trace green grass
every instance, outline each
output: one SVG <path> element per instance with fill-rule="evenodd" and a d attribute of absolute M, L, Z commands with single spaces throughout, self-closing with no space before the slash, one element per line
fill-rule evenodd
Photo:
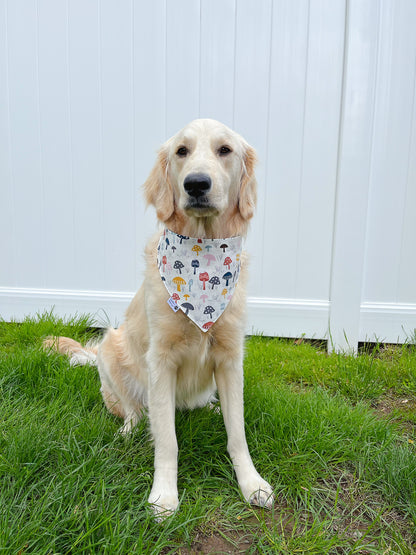
<path fill-rule="evenodd" d="M 276 503 L 272 512 L 251 508 L 243 502 L 226 452 L 226 436 L 221 414 L 207 409 L 177 413 L 176 422 L 179 447 L 179 473 L 180 511 L 161 524 L 156 523 L 146 502 L 152 483 L 153 450 L 146 419 L 142 420 L 128 440 L 116 434 L 121 422 L 106 411 L 101 400 L 97 370 L 92 367 L 70 368 L 67 359 L 58 355 L 47 356 L 41 349 L 42 337 L 52 334 L 66 335 L 84 341 L 91 337 L 94 322 L 88 317 L 77 317 L 65 322 L 47 314 L 20 324 L 0 322 L 0 553 L 21 554 L 80 553 L 192 553 L 198 549 L 212 552 L 305 554 L 342 553 L 414 553 L 416 545 L 416 349 L 411 346 L 378 348 L 355 357 L 327 353 L 305 342 L 297 344 L 292 341 L 254 337 L 247 341 L 245 365 L 245 407 L 247 438 L 255 465 L 276 490 Z"/>

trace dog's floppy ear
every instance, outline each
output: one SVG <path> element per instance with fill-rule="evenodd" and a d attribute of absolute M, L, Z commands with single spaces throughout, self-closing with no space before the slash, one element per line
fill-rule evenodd
<path fill-rule="evenodd" d="M 166 222 L 172 215 L 174 211 L 174 204 L 173 189 L 168 176 L 168 149 L 167 145 L 163 145 L 159 150 L 155 164 L 143 186 L 146 202 L 154 206 L 159 220 Z"/>
<path fill-rule="evenodd" d="M 244 146 L 243 163 L 242 175 L 240 187 L 239 200 L 239 212 L 244 220 L 249 220 L 254 214 L 257 198 L 257 183 L 254 169 L 257 162 L 256 150 L 246 143 Z"/>

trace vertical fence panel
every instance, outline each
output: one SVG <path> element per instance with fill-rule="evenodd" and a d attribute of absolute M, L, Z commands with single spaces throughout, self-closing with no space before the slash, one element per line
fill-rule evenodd
<path fill-rule="evenodd" d="M 400 295 L 399 281 L 400 281 L 402 258 L 414 261 L 415 257 L 410 255 L 411 251 L 401 251 L 403 232 L 407 237 L 416 239 L 416 225 L 407 220 L 407 229 L 403 225 L 407 190 L 416 189 L 416 181 L 408 182 L 409 172 L 414 154 L 411 150 L 416 123 L 414 100 L 415 96 L 416 52 L 416 4 L 412 2 L 382 2 L 379 33 L 379 49 L 374 118 L 373 148 L 371 161 L 370 196 L 367 229 L 365 274 L 363 300 L 369 302 L 398 302 Z M 412 276 L 415 284 L 416 276 L 416 264 L 407 264 L 408 276 Z M 387 265 L 389 272 L 384 271 Z M 397 225 L 387 225 L 391 222 Z"/>
<path fill-rule="evenodd" d="M 296 268 L 296 254 L 298 219 L 298 211 L 302 170 L 302 143 L 304 118 L 309 16 L 309 4 L 306 0 L 299 2 L 285 1 L 273 3 L 273 18 L 271 47 L 270 104 L 268 127 L 267 160 L 267 174 L 263 228 L 262 247 L 262 294 L 266 297 L 295 298 Z"/>
<path fill-rule="evenodd" d="M 101 1 L 100 22 L 101 111 L 102 124 L 101 132 L 103 175 L 103 201 L 104 235 L 101 239 L 105 246 L 105 270 L 107 287 L 111 290 L 128 291 L 135 290 L 135 234 L 134 203 L 135 189 L 133 178 L 133 134 L 134 116 L 132 44 L 133 40 L 132 23 L 132 2 L 117 4 L 109 0 Z"/>
<path fill-rule="evenodd" d="M 42 247 L 47 250 L 48 255 L 45 260 L 45 288 L 71 288 L 75 258 L 73 205 L 74 201 L 71 178 L 71 148 L 68 75 L 67 9 L 61 3 L 50 0 L 38 0 L 37 20 L 38 32 L 38 55 L 41 159 L 42 163 L 44 243 Z"/>
<path fill-rule="evenodd" d="M 339 124 L 340 118 L 343 69 L 345 15 L 344 1 L 324 0 L 311 2 L 310 8 L 307 71 L 305 93 L 304 121 L 302 143 L 302 169 L 298 215 L 296 254 L 295 298 L 304 299 L 328 299 L 329 295 L 335 191 L 338 157 Z M 325 113 L 325 120 L 321 117 Z"/>
<path fill-rule="evenodd" d="M 10 111 L 8 57 L 8 28 L 6 0 L 1 0 L 0 5 L 0 185 L 0 235 L 3 239 L 1 248 L 0 279 L 0 284 L 14 287 L 16 278 L 15 257 L 15 238 L 13 180 L 12 173 L 10 132 L 11 134 L 10 119 Z"/>
<path fill-rule="evenodd" d="M 167 44 L 166 31 L 167 23 L 166 4 L 165 0 L 155 0 L 151 2 L 139 5 L 133 1 L 133 36 L 134 106 L 133 154 L 134 158 L 134 190 L 135 194 L 134 209 L 135 233 L 134 239 L 136 244 L 135 263 L 136 269 L 135 274 L 136 288 L 143 276 L 143 253 L 145 244 L 155 228 L 155 215 L 153 210 L 145 209 L 141 187 L 151 170 L 159 147 L 167 138 L 166 118 L 166 68 Z"/>
<path fill-rule="evenodd" d="M 265 212 L 265 188 L 267 163 L 263 154 L 267 147 L 268 120 L 269 114 L 270 45 L 271 35 L 272 1 L 266 1 L 259 3 L 237 3 L 236 20 L 235 82 L 234 89 L 233 126 L 258 150 L 259 162 L 257 168 L 258 190 L 258 200 L 256 216 L 252 221 L 247 243 L 247 249 L 250 253 L 251 266 L 252 270 L 250 274 L 249 293 L 255 295 L 257 290 L 256 283 L 263 282 L 262 269 L 262 256 L 263 216 Z"/>
<path fill-rule="evenodd" d="M 207 117 L 222 121 L 227 125 L 232 126 L 234 82 L 235 43 L 236 23 L 235 19 L 236 11 L 236 0 L 201 0 L 200 82 L 199 101 L 199 117 Z"/>
<path fill-rule="evenodd" d="M 200 0 L 179 0 L 175 2 L 167 2 L 167 42 L 166 91 L 167 133 L 169 137 L 185 125 L 188 121 L 199 117 L 200 65 Z"/>
<path fill-rule="evenodd" d="M 69 54 L 68 52 L 71 132 L 71 175 L 73 200 L 74 236 L 75 247 L 74 258 L 73 288 L 83 290 L 106 290 L 105 269 L 105 242 L 99 239 L 105 236 L 104 221 L 103 184 L 102 108 L 100 50 L 100 3 L 96 0 L 87 3 L 82 0 L 74 0 L 68 3 L 68 32 Z"/>
<path fill-rule="evenodd" d="M 45 239 L 43 199 L 43 182 L 40 134 L 38 54 L 37 6 L 35 1 L 18 0 L 6 3 L 8 35 L 8 81 L 9 91 L 11 152 L 12 168 L 12 190 L 14 209 L 14 228 L 15 268 L 14 285 L 18 287 L 45 287 Z"/>

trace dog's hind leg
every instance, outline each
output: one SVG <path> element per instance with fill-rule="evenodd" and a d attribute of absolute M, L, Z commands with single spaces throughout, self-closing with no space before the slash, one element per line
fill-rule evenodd
<path fill-rule="evenodd" d="M 143 412 L 144 404 L 144 388 L 132 374 L 131 370 L 125 356 L 125 349 L 122 332 L 122 329 L 116 330 L 110 328 L 100 346 L 97 357 L 98 369 L 101 381 L 101 391 L 105 405 L 111 413 L 124 419 L 124 423 L 119 431 L 124 435 L 130 433 L 141 417 Z"/>

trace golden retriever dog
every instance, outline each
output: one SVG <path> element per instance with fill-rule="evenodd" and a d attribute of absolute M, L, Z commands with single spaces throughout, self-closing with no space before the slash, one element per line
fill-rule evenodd
<path fill-rule="evenodd" d="M 255 151 L 242 137 L 221 123 L 208 119 L 199 119 L 192 122 L 165 143 L 159 150 L 156 162 L 144 186 L 146 202 L 154 206 L 163 228 L 152 237 L 145 250 L 146 266 L 143 284 L 128 307 L 123 325 L 117 329 L 108 329 L 101 343 L 96 347 L 83 346 L 68 338 L 51 338 L 44 344 L 70 356 L 72 364 L 96 363 L 98 367 L 104 403 L 110 412 L 125 420 L 120 431 L 125 434 L 131 431 L 147 408 L 154 445 L 154 480 L 149 499 L 156 517 L 160 519 L 174 512 L 178 506 L 177 469 L 178 448 L 175 430 L 175 408 L 192 408 L 207 405 L 218 390 L 228 441 L 227 446 L 243 496 L 251 504 L 269 508 L 273 505 L 273 489 L 257 472 L 250 457 L 245 434 L 243 412 L 243 349 L 245 330 L 245 292 L 247 277 L 247 262 L 245 254 L 241 252 L 241 268 L 234 292 L 225 310 L 214 324 L 202 331 L 182 310 L 174 311 L 167 302 L 169 296 L 160 274 L 157 255 L 159 241 L 166 229 L 183 238 L 218 239 L 245 236 L 256 205 Z"/>

